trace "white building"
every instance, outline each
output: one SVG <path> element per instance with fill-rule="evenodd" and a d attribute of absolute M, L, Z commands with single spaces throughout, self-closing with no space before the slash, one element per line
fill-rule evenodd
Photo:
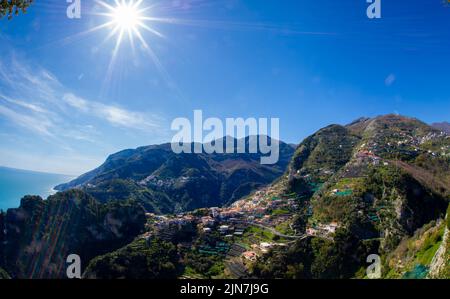
<path fill-rule="evenodd" d="M 221 233 L 225 233 L 229 231 L 229 226 L 227 225 L 222 225 L 219 227 L 219 230 Z"/>

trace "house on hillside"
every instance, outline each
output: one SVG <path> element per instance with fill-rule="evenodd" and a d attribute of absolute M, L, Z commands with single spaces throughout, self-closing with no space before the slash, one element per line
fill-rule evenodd
<path fill-rule="evenodd" d="M 227 225 L 221 225 L 219 228 L 219 232 L 223 234 L 227 233 L 229 231 L 230 227 Z"/>
<path fill-rule="evenodd" d="M 257 257 L 257 256 L 256 252 L 252 251 L 247 251 L 242 254 L 242 257 L 249 261 L 253 262 L 256 261 Z"/>
<path fill-rule="evenodd" d="M 261 252 L 266 253 L 272 248 L 273 248 L 274 244 L 266 242 L 261 242 L 259 246 L 261 251 Z"/>
<path fill-rule="evenodd" d="M 331 237 L 329 236 L 333 235 L 340 226 L 337 222 L 332 222 L 328 224 L 319 224 L 313 227 L 308 227 L 306 230 L 306 234 L 310 236 Z"/>
<path fill-rule="evenodd" d="M 205 216 L 201 218 L 201 222 L 203 225 L 204 226 L 213 226 L 215 224 L 215 220 L 210 216 Z"/>

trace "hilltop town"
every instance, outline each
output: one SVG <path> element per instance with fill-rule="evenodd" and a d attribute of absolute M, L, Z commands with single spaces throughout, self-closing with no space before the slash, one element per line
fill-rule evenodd
<path fill-rule="evenodd" d="M 303 202 L 301 197 L 294 193 L 280 195 L 279 185 L 261 189 L 249 197 L 238 201 L 227 207 L 214 207 L 201 209 L 191 212 L 168 215 L 158 215 L 151 213 L 147 213 L 147 232 L 141 236 L 148 241 L 156 237 L 168 241 L 173 241 L 176 234 L 181 230 L 189 231 L 195 237 L 191 240 L 186 242 L 180 242 L 178 246 L 185 252 L 194 251 L 202 255 L 217 257 L 224 262 L 225 277 L 237 278 L 248 277 L 249 270 L 256 259 L 275 247 L 285 247 L 297 240 L 313 236 L 331 239 L 339 225 L 335 222 L 324 224 L 317 224 L 308 227 L 302 231 L 298 231 L 295 227 L 293 221 L 295 213 L 308 202 Z M 197 272 L 194 276 L 186 274 L 186 277 L 200 278 Z"/>

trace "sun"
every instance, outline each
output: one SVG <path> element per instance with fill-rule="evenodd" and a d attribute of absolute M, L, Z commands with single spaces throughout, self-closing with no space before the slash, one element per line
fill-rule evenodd
<path fill-rule="evenodd" d="M 136 40 L 140 45 L 139 49 L 148 55 L 155 64 L 164 77 L 169 77 L 163 66 L 147 41 L 144 32 L 148 32 L 158 37 L 165 38 L 162 34 L 150 25 L 158 19 L 150 16 L 155 5 L 152 6 L 140 7 L 144 0 L 94 0 L 102 10 L 93 14 L 105 17 L 105 22 L 97 26 L 90 29 L 86 33 L 93 32 L 102 29 L 110 29 L 109 33 L 100 45 L 114 37 L 116 38 L 115 44 L 110 61 L 107 73 L 105 78 L 105 82 L 110 80 L 112 75 L 121 46 L 126 40 L 124 37 L 128 36 L 128 40 L 132 50 L 132 54 L 136 55 L 136 48 L 135 46 Z"/>
<path fill-rule="evenodd" d="M 116 45 L 116 50 L 119 48 L 123 40 L 123 36 L 127 34 L 132 45 L 134 45 L 134 39 L 137 38 L 143 46 L 143 48 L 148 50 L 149 46 L 145 40 L 141 31 L 145 30 L 160 37 L 164 36 L 156 30 L 150 27 L 148 23 L 153 19 L 148 16 L 151 6 L 142 8 L 141 5 L 144 0 L 120 0 L 108 1 L 113 3 L 108 3 L 102 0 L 96 0 L 97 3 L 107 10 L 98 14 L 106 17 L 108 21 L 93 29 L 98 29 L 106 27 L 111 28 L 111 33 L 107 36 L 107 40 L 113 36 L 117 36 Z"/>
<path fill-rule="evenodd" d="M 130 4 L 119 3 L 121 4 L 117 5 L 111 13 L 111 17 L 113 21 L 115 26 L 119 27 L 122 30 L 133 30 L 133 31 L 137 29 L 142 18 L 142 17 L 138 8 Z"/>

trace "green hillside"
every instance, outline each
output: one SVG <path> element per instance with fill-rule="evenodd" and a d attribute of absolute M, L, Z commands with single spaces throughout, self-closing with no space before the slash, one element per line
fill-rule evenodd
<path fill-rule="evenodd" d="M 309 137 L 299 146 L 289 167 L 289 178 L 283 192 L 288 193 L 293 191 L 302 195 L 311 212 L 299 214 L 296 223 L 300 229 L 334 223 L 339 227 L 330 240 L 315 236 L 292 245 L 289 249 L 277 250 L 262 258 L 255 266 L 255 273 L 264 277 L 294 278 L 299 277 L 326 278 L 338 278 L 365 277 L 366 257 L 370 254 L 379 254 L 385 262 L 384 275 L 388 278 L 408 277 L 407 271 L 418 271 L 429 266 L 442 241 L 444 229 L 443 221 L 450 199 L 450 137 L 445 133 L 435 129 L 415 119 L 394 115 L 387 115 L 372 119 L 362 118 L 347 126 L 330 126 Z M 401 271 L 391 265 L 402 258 L 408 261 Z M 419 239 L 422 245 L 410 247 Z"/>
<path fill-rule="evenodd" d="M 74 189 L 56 194 L 45 201 L 38 197 L 24 197 L 19 208 L 0 214 L 0 226 L 4 228 L 0 238 L 1 267 L 13 278 L 47 278 L 64 277 L 65 257 L 72 253 L 80 254 L 84 264 L 84 278 L 290 278 L 335 279 L 366 278 L 367 256 L 375 254 L 381 258 L 381 278 L 393 279 L 410 278 L 450 278 L 449 244 L 450 162 L 450 136 L 416 119 L 393 115 L 370 118 L 362 118 L 346 126 L 331 125 L 306 138 L 292 153 L 292 159 L 271 168 L 257 166 L 256 157 L 232 156 L 171 156 L 162 145 L 121 152 L 114 155 L 100 168 L 79 178 L 65 187 Z"/>

